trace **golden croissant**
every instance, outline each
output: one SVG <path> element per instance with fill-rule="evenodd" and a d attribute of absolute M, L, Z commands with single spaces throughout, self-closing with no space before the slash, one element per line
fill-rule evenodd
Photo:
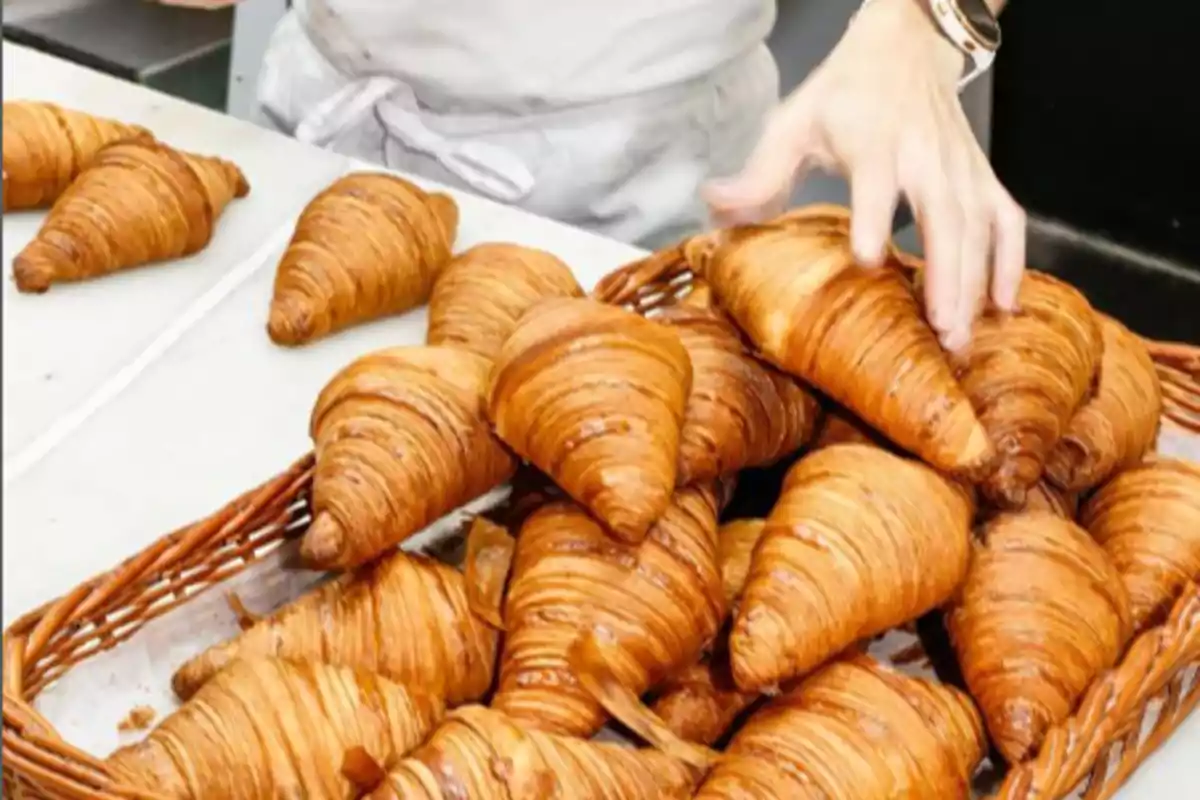
<path fill-rule="evenodd" d="M 277 268 L 267 330 L 272 340 L 280 345 L 300 345 L 357 324 L 412 309 L 428 301 L 436 278 L 449 261 L 458 226 L 458 209 L 452 198 L 443 194 L 430 194 L 398 176 L 382 173 L 353 173 L 340 178 L 314 198 L 301 213 L 293 236 Z"/>
<path fill-rule="evenodd" d="M 971 797 L 970 780 L 984 753 L 985 743 L 978 714 L 967 697 L 951 687 L 900 674 L 862 655 L 834 662 L 756 712 L 734 738 L 725 755 L 694 796 L 699 800 L 890 800 L 894 798 L 963 799 Z"/>
<path fill-rule="evenodd" d="M 1063 435 L 1047 457 L 1045 471 L 1050 480 L 1067 491 L 1077 492 L 1089 489 L 1103 482 L 1120 469 L 1134 465 L 1153 449 L 1157 437 L 1163 405 L 1161 389 L 1155 366 L 1142 340 L 1118 322 L 1104 315 L 1099 315 L 1104 347 L 1096 391 L 1072 417 Z"/>
<path fill-rule="evenodd" d="M 980 484 L 988 500 L 1016 510 L 1023 507 L 1026 493 L 1041 478 L 1045 460 L 1091 388 L 1104 347 L 1098 319 L 1083 295 L 1072 287 L 1049 276 L 1031 271 L 1024 276 L 1018 296 L 1019 310 L 1011 314 L 989 309 L 976 321 L 969 346 L 961 355 L 958 377 L 1000 455 L 994 472 Z"/>
<path fill-rule="evenodd" d="M 1000 515 L 986 524 L 958 603 L 948 616 L 948 626 L 967 686 L 978 703 L 998 751 L 1011 763 L 1018 763 L 1035 754 L 1049 728 L 1067 719 L 1082 693 L 1100 673 L 1115 664 L 1132 632 L 1129 598 L 1116 571 L 1099 546 L 1079 526 L 1048 511 L 1031 511 Z"/>
<path fill-rule="evenodd" d="M 705 646 L 713 639 L 726 613 L 717 557 L 718 496 L 710 485 L 681 489 L 642 545 L 620 543 L 577 505 L 564 501 L 550 502 L 531 514 L 519 532 L 505 607 L 506 638 L 501 659 L 499 684 L 492 705 L 523 724 L 556 733 L 587 737 L 606 719 L 599 703 L 583 685 L 572 665 L 572 649 L 581 638 L 595 634 L 611 640 L 620 654 L 614 669 L 618 683 L 639 695 L 677 670 L 694 663 Z"/>
<path fill-rule="evenodd" d="M 239 168 L 222 159 L 178 151 L 154 140 L 130 140 L 105 147 L 54 204 L 37 235 L 14 259 L 13 268 L 17 288 L 24 292 L 45 292 L 52 283 L 85 280 L 157 261 L 184 257 L 201 251 L 211 239 L 219 216 L 232 199 L 246 195 L 250 188 Z"/>
<path fill-rule="evenodd" d="M 684 304 L 663 310 L 654 320 L 670 326 L 678 335 L 692 363 L 693 379 L 680 440 L 677 479 L 679 485 L 712 480 L 744 468 L 768 465 L 800 448 L 812 434 L 819 407 L 814 397 L 792 378 L 756 360 L 743 343 L 739 333 L 719 312 Z"/>
<path fill-rule="evenodd" d="M 683 800 L 691 797 L 696 778 L 692 771 L 661 753 L 549 734 L 525 728 L 499 712 L 472 705 L 451 713 L 428 742 L 392 770 L 382 785 L 370 796 L 370 800 L 567 800 Z"/>
<path fill-rule="evenodd" d="M 831 408 L 826 411 L 811 446 L 813 450 L 821 449 L 838 444 L 867 444 L 891 451 L 895 451 L 894 446 L 874 430 L 842 408 Z"/>
<path fill-rule="evenodd" d="M 968 492 L 924 465 L 867 445 L 848 444 L 815 451 L 792 467 L 758 544 L 730 637 L 733 673 L 740 690 L 760 690 L 809 672 L 857 641 L 912 620 L 946 601 L 960 584 L 968 568 L 970 527 L 974 510 Z"/>
<path fill-rule="evenodd" d="M 582 297 L 584 293 L 567 265 L 549 252 L 513 244 L 489 243 L 475 246 L 455 257 L 436 281 L 429 304 L 428 344 L 460 347 L 494 360 L 522 314 L 540 300 L 557 297 Z"/>
<path fill-rule="evenodd" d="M 359 749 L 380 765 L 390 766 L 423 741 L 444 714 L 440 697 L 414 693 L 381 677 L 343 667 L 264 659 L 235 662 L 202 687 L 198 693 L 139 743 L 117 750 L 105 763 L 116 781 L 174 800 L 276 800 L 280 798 L 314 798 L 348 800 L 359 797 L 363 788 L 342 774 L 347 753 Z"/>
<path fill-rule="evenodd" d="M 44 102 L 28 101 L 8 101 L 3 103 L 3 211 L 48 207 L 63 193 L 75 178 L 87 168 L 101 149 L 117 141 L 128 139 L 152 139 L 152 134 L 143 128 Z"/>
<path fill-rule="evenodd" d="M 483 400 L 490 363 L 481 356 L 455 348 L 420 346 L 384 349 L 359 358 L 337 374 L 319 395 L 310 423 L 316 458 L 312 497 L 313 521 L 303 541 L 302 553 L 311 564 L 325 569 L 343 569 L 365 563 L 456 509 L 507 481 L 516 469 L 514 459 L 492 434 L 483 411 Z"/>
<path fill-rule="evenodd" d="M 622 540 L 636 544 L 666 510 L 675 487 L 680 435 L 692 382 L 691 361 L 676 332 L 619 308 L 584 299 L 551 299 L 534 306 L 521 319 L 500 352 L 492 375 L 489 415 L 500 438 L 543 472 Z"/>
<path fill-rule="evenodd" d="M 1044 479 L 1039 481 L 1027 490 L 1024 504 L 1020 510 L 1040 510 L 1049 511 L 1065 519 L 1074 520 L 1078 512 L 1079 506 L 1079 498 L 1078 494 L 1061 490 Z M 999 513 L 1003 513 L 1005 509 L 990 507 L 988 511 L 990 516 Z"/>
<path fill-rule="evenodd" d="M 893 263 L 871 271 L 857 266 L 849 244 L 849 211 L 827 205 L 798 210 L 767 225 L 745 226 L 693 239 L 683 247 L 687 261 L 712 287 L 719 302 L 768 360 L 817 387 L 898 445 L 945 471 L 973 476 L 986 473 L 996 456 L 991 441 L 954 377 L 932 330 L 920 316 L 920 309 L 904 272 Z"/>
<path fill-rule="evenodd" d="M 375 673 L 411 688 L 443 698 L 452 706 L 479 699 L 491 686 L 498 634 L 469 610 L 467 590 L 462 573 L 424 556 L 396 552 L 356 573 L 339 576 L 264 619 L 231 640 L 213 646 L 183 665 L 174 675 L 173 686 L 178 696 L 186 700 L 224 666 L 237 659 L 272 657 L 298 661 L 311 660 L 352 667 Z"/>
<path fill-rule="evenodd" d="M 1104 549 L 1120 574 L 1130 597 L 1134 628 L 1139 630 L 1162 621 L 1186 584 L 1200 578 L 1200 468 L 1194 464 L 1168 458 L 1155 458 L 1147 463 L 1121 472 L 1091 496 L 1081 512 L 1080 523 Z"/>

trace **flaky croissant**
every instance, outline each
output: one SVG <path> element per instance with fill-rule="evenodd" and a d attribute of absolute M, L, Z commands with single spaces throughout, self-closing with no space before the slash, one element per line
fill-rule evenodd
<path fill-rule="evenodd" d="M 520 320 L 499 354 L 492 374 L 489 413 L 498 435 L 517 453 L 539 468 L 625 542 L 638 543 L 669 505 L 676 482 L 679 439 L 692 382 L 691 361 L 677 334 L 666 327 L 619 308 L 584 299 L 551 299 L 534 306 Z"/>
<path fill-rule="evenodd" d="M 238 167 L 222 159 L 183 152 L 152 140 L 131 140 L 110 145 L 97 153 L 88 166 L 54 204 L 36 237 L 14 258 L 13 269 L 17 288 L 24 292 L 45 292 L 52 283 L 83 280 L 158 261 L 188 256 L 202 250 L 211 239 L 218 218 L 231 200 L 248 194 L 249 186 Z"/>
<path fill-rule="evenodd" d="M 47 207 L 53 203 L 91 162 L 102 148 L 117 141 L 129 139 L 151 140 L 152 134 L 143 128 L 44 102 L 18 100 L 3 102 L 3 140 L 2 144 L 3 174 L 3 211 Z"/>
<path fill-rule="evenodd" d="M 895 451 L 895 447 L 876 431 L 842 408 L 830 408 L 823 413 L 822 422 L 812 443 L 813 451 L 838 444 L 867 444 L 891 451 Z"/>
<path fill-rule="evenodd" d="M 693 380 L 680 439 L 677 481 L 679 485 L 712 480 L 745 468 L 767 465 L 797 450 L 810 438 L 820 409 L 815 398 L 792 378 L 759 361 L 746 349 L 737 330 L 717 311 L 685 304 L 665 309 L 654 319 L 669 326 L 678 334 L 692 364 Z"/>
<path fill-rule="evenodd" d="M 980 419 L 1000 454 L 996 468 L 980 485 L 984 494 L 991 502 L 1015 509 L 1023 507 L 1026 493 L 1041 478 L 1045 460 L 1088 393 L 1100 364 L 1103 342 L 1098 319 L 1086 299 L 1076 289 L 1045 274 L 1029 271 L 1024 277 L 1018 297 L 1019 311 L 1009 314 L 990 309 L 977 319 L 968 348 L 958 356 L 958 381 L 972 400 Z"/>
<path fill-rule="evenodd" d="M 1135 464 L 1155 446 L 1164 401 L 1154 363 L 1143 341 L 1118 322 L 1104 315 L 1098 315 L 1103 336 L 1104 348 L 1095 392 L 1072 417 L 1064 433 L 1046 459 L 1045 473 L 1050 480 L 1065 490 L 1076 492 L 1087 490 L 1103 482 L 1118 470 Z"/>
<path fill-rule="evenodd" d="M 453 711 L 428 742 L 395 767 L 369 800 L 544 800 L 555 797 L 564 800 L 661 800 L 690 798 L 696 777 L 692 771 L 663 754 L 609 743 L 600 743 L 539 732 L 522 726 L 496 711 L 474 706 Z"/>
<path fill-rule="evenodd" d="M 1079 698 L 1096 676 L 1116 662 L 1132 632 L 1129 598 L 1116 571 L 1099 546 L 1077 525 L 1047 511 L 1029 511 L 1001 515 L 988 522 L 982 532 L 983 546 L 976 549 L 960 600 L 948 617 L 948 626 L 967 686 L 978 703 L 998 751 L 1011 763 L 1019 763 L 1034 754 L 1049 729 L 1069 716 Z"/>
<path fill-rule="evenodd" d="M 363 790 L 341 773 L 348 751 L 362 749 L 378 764 L 389 766 L 424 740 L 440 719 L 444 710 L 439 697 L 417 694 L 380 677 L 342 667 L 265 659 L 235 662 L 208 682 L 191 700 L 166 719 L 140 743 L 117 750 L 105 763 L 116 781 L 174 800 L 276 800 L 280 798 L 326 798 L 330 800 L 353 800 Z"/>
<path fill-rule="evenodd" d="M 969 564 L 969 536 L 974 507 L 966 491 L 922 464 L 867 445 L 848 444 L 821 449 L 802 459 L 790 471 L 758 545 L 730 637 L 733 673 L 740 690 L 764 689 L 812 670 L 858 640 L 907 622 L 946 601 L 960 584 Z"/>
<path fill-rule="evenodd" d="M 443 698 L 452 706 L 479 699 L 490 688 L 496 656 L 498 633 L 471 612 L 462 573 L 424 556 L 396 552 L 356 573 L 339 576 L 264 619 L 235 638 L 212 647 L 184 664 L 174 675 L 173 686 L 177 695 L 186 700 L 218 671 L 236 659 L 274 657 L 297 661 L 312 660 L 370 671 L 414 689 Z"/>
<path fill-rule="evenodd" d="M 482 410 L 490 363 L 481 356 L 456 348 L 423 346 L 385 349 L 359 358 L 337 374 L 321 392 L 312 415 L 311 430 L 316 456 L 312 499 L 313 521 L 303 541 L 302 554 L 312 565 L 328 569 L 342 569 L 363 564 L 452 511 L 507 481 L 515 470 L 515 460 L 492 434 Z"/>
<path fill-rule="evenodd" d="M 591 735 L 606 719 L 598 701 L 585 689 L 572 665 L 572 649 L 581 637 L 597 635 L 613 643 L 621 656 L 613 666 L 618 683 L 639 695 L 671 673 L 696 661 L 726 615 L 717 558 L 718 498 L 710 485 L 681 489 L 644 542 L 637 546 L 618 542 L 577 505 L 564 501 L 550 502 L 533 513 L 519 532 L 505 609 L 506 639 L 501 659 L 499 686 L 491 705 L 526 725 L 557 733 L 582 736 Z"/>
<path fill-rule="evenodd" d="M 302 212 L 291 240 L 277 268 L 267 330 L 277 345 L 300 345 L 360 323 L 409 310 L 428 301 L 436 278 L 449 261 L 458 226 L 458 206 L 447 194 L 430 194 L 396 175 L 363 172 L 346 175 L 318 194 Z"/>
<path fill-rule="evenodd" d="M 582 297 L 584 293 L 567 265 L 549 252 L 514 244 L 488 243 L 475 246 L 455 257 L 436 280 L 429 304 L 427 344 L 460 347 L 494 360 L 522 314 L 541 300 L 556 297 Z"/>
<path fill-rule="evenodd" d="M 712 287 L 721 307 L 728 311 L 767 359 L 816 386 L 897 444 L 943 470 L 970 475 L 986 474 L 996 454 L 967 397 L 956 383 L 933 332 L 924 321 L 905 274 L 893 264 L 870 270 L 857 266 L 849 244 L 849 211 L 831 206 L 816 206 L 798 210 L 769 224 L 740 227 L 691 240 L 684 248 L 686 260 Z"/>
<path fill-rule="evenodd" d="M 1200 580 L 1200 466 L 1173 459 L 1155 458 L 1147 463 L 1119 473 L 1088 500 L 1080 515 L 1080 522 L 1104 549 L 1120 574 L 1130 598 L 1134 628 L 1139 630 L 1162 621 L 1182 589 L 1190 581 Z"/>
<path fill-rule="evenodd" d="M 735 736 L 725 755 L 694 796 L 699 800 L 833 800 L 890 800 L 894 798 L 969 799 L 971 778 L 985 751 L 980 718 L 968 698 L 953 688 L 922 679 L 905 676 L 861 655 L 832 663 L 757 712 Z"/>

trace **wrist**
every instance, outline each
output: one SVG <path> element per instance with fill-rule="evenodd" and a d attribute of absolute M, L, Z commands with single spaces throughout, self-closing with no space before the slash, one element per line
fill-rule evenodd
<path fill-rule="evenodd" d="M 929 7 L 930 0 L 865 0 L 860 16 L 871 25 L 889 32 L 893 36 L 909 44 L 916 43 L 922 52 L 928 55 L 933 67 L 941 78 L 956 84 L 966 66 L 966 57 L 942 32 Z"/>

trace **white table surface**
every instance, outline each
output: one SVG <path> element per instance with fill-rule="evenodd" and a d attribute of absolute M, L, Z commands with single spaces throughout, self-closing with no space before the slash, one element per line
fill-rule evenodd
<path fill-rule="evenodd" d="M 244 169 L 253 188 L 250 196 L 229 206 L 209 247 L 190 260 L 74 285 L 56 285 L 44 296 L 19 295 L 10 279 L 12 257 L 37 229 L 40 213 L 11 214 L 4 217 L 4 394 L 3 623 L 137 552 L 164 533 L 204 515 L 287 466 L 310 446 L 306 428 L 313 399 L 329 377 L 354 357 L 379 347 L 424 341 L 425 310 L 356 328 L 299 350 L 279 349 L 266 338 L 265 323 L 274 268 L 302 205 L 337 176 L 366 166 L 222 115 L 5 42 L 3 48 L 3 97 L 49 100 L 146 126 L 170 144 L 231 159 Z M 571 265 L 585 289 L 639 250 L 466 194 L 453 192 L 462 212 L 457 249 L 485 241 L 512 241 L 550 250 Z M 1126 799 L 1176 797 L 1183 786 L 1199 786 L 1200 719 L 1193 718 L 1119 796 Z"/>

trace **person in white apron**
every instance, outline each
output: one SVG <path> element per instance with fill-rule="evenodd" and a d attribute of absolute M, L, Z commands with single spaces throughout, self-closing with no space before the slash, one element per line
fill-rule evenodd
<path fill-rule="evenodd" d="M 459 187 L 615 238 L 654 249 L 708 225 L 761 218 L 782 210 L 797 173 L 810 166 L 832 167 L 852 179 L 855 252 L 866 265 L 881 261 L 899 190 L 923 200 L 921 180 L 909 180 L 894 168 L 901 149 L 908 146 L 915 175 L 941 175 L 941 205 L 924 215 L 939 237 L 931 249 L 932 318 L 948 346 L 962 346 L 987 279 L 988 237 L 967 255 L 943 244 L 956 230 L 944 220 L 958 219 L 958 231 L 989 226 L 1000 206 L 1024 232 L 1019 210 L 996 181 L 963 116 L 954 87 L 962 58 L 939 39 L 919 0 L 872 0 L 822 67 L 780 107 L 778 69 L 764 42 L 775 21 L 775 0 L 297 0 L 275 31 L 260 75 L 259 96 L 266 114 L 280 129 L 317 146 Z M 1009 267 L 997 267 L 996 301 L 1010 308 L 1015 291 L 1011 265 L 1024 260 L 1011 235 L 996 236 L 996 248 Z M 928 132 L 937 134 L 915 149 L 908 131 Z M 177 4 L 228 5 L 232 0 L 166 0 Z M 973 198 L 971 225 L 963 223 L 966 204 L 945 198 Z M 941 169 L 949 162 L 968 165 L 963 170 Z M 916 202 L 919 217 L 932 204 Z M 830 138 L 855 145 L 833 148 Z"/>

